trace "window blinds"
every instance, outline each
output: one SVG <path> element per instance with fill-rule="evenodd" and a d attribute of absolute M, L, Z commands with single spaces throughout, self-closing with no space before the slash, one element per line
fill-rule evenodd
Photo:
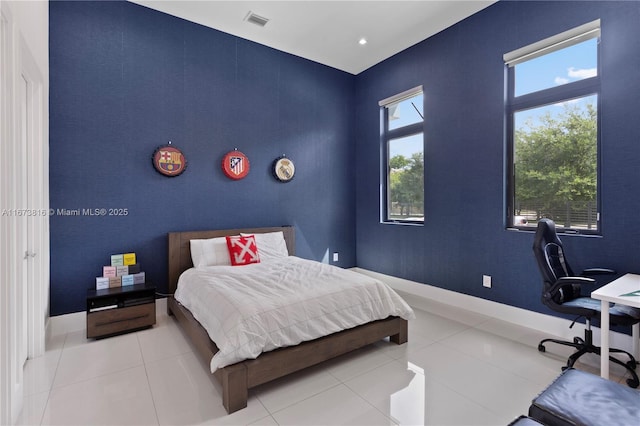
<path fill-rule="evenodd" d="M 388 106 L 392 104 L 398 103 L 404 100 L 412 97 L 418 94 L 422 93 L 423 89 L 422 85 L 410 89 L 403 92 L 379 101 L 379 106 L 384 107 Z"/>
<path fill-rule="evenodd" d="M 504 63 L 511 67 L 518 64 L 569 46 L 574 45 L 586 40 L 600 36 L 600 19 L 599 19 L 580 26 L 529 45 L 512 51 L 503 55 Z"/>

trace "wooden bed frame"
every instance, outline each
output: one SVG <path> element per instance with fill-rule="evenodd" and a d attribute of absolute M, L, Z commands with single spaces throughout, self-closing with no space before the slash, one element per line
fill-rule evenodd
<path fill-rule="evenodd" d="M 407 321 L 398 317 L 389 318 L 372 322 L 297 345 L 265 352 L 255 359 L 247 360 L 216 370 L 213 375 L 221 383 L 223 392 L 223 405 L 229 414 L 246 407 L 249 389 L 341 355 L 375 342 L 389 336 L 392 342 L 400 345 L 408 341 Z M 190 239 L 206 239 L 243 233 L 262 233 L 283 231 L 289 254 L 295 255 L 295 229 L 291 227 L 273 227 L 269 228 L 256 228 L 206 231 L 174 232 L 168 234 L 168 273 L 169 293 L 174 294 L 180 273 L 192 267 Z M 167 300 L 167 313 L 173 315 L 188 336 L 207 365 L 218 349 L 215 343 L 211 341 L 206 331 L 187 309 L 170 296 Z"/>

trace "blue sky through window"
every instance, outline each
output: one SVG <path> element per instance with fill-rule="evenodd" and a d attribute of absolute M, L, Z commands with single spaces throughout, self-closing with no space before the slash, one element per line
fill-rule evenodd
<path fill-rule="evenodd" d="M 402 127 L 422 121 L 424 116 L 423 107 L 423 94 L 421 93 L 412 97 L 388 106 L 389 112 L 389 130 L 393 130 Z"/>
<path fill-rule="evenodd" d="M 593 38 L 578 44 L 538 57 L 515 66 L 515 96 L 518 96 L 596 76 L 598 71 L 597 60 L 597 38 Z M 533 126 L 540 124 L 540 118 L 548 113 L 555 116 L 563 112 L 567 103 L 585 110 L 587 104 L 597 105 L 597 96 L 593 95 L 517 112 L 514 117 L 516 129 L 522 129 L 525 124 Z"/>
<path fill-rule="evenodd" d="M 414 153 L 423 152 L 423 133 L 418 134 L 396 139 L 391 139 L 389 142 L 389 158 L 392 158 L 397 155 L 401 155 L 408 159 L 410 159 Z"/>
<path fill-rule="evenodd" d="M 421 93 L 412 97 L 388 106 L 389 112 L 389 129 L 392 130 L 423 121 L 424 112 L 423 111 L 423 94 Z M 406 158 L 410 158 L 414 153 L 423 152 L 423 135 L 422 133 L 414 135 L 392 140 L 389 145 L 389 151 L 390 158 L 396 155 L 402 155 Z"/>
<path fill-rule="evenodd" d="M 591 77 L 597 76 L 597 39 L 593 38 L 580 43 L 533 59 L 515 66 L 515 96 L 521 95 Z"/>

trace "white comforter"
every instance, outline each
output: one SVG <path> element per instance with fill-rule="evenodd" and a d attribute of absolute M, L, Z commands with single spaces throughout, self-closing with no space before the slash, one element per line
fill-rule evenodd
<path fill-rule="evenodd" d="M 204 327 L 219 349 L 210 362 L 211 371 L 243 360 L 256 358 L 260 353 L 310 340 L 372 321 L 392 316 L 398 316 L 408 320 L 414 318 L 413 311 L 392 289 L 380 281 L 358 273 L 321 263 L 290 256 L 245 266 L 218 266 L 194 268 L 185 271 L 180 277 L 174 298 L 188 309 Z"/>

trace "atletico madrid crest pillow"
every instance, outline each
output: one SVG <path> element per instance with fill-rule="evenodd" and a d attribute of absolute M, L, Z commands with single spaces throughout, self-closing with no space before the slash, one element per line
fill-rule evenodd
<path fill-rule="evenodd" d="M 246 265 L 260 262 L 258 251 L 254 235 L 247 235 L 243 236 L 227 236 L 226 239 L 228 249 L 231 263 L 234 266 Z"/>

